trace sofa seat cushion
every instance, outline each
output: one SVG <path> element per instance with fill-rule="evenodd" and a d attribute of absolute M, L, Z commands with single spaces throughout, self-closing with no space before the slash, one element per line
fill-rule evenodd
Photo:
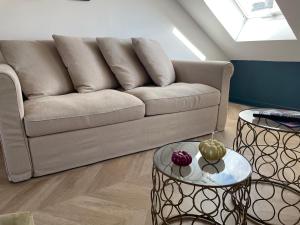
<path fill-rule="evenodd" d="M 140 87 L 127 91 L 127 93 L 131 94 L 141 99 L 145 103 L 146 107 L 146 115 L 149 116 L 163 114 L 180 112 L 194 110 L 208 107 L 218 105 L 220 101 L 220 91 L 215 88 L 203 84 L 179 83 L 174 83 L 165 87 L 151 86 Z"/>
<path fill-rule="evenodd" d="M 108 125 L 125 122 L 142 118 L 145 116 L 145 105 L 141 100 L 129 94 L 115 90 L 106 89 L 101 91 L 86 93 L 74 93 L 58 96 L 49 96 L 25 101 L 24 104 L 25 114 L 24 119 L 26 134 L 31 137 L 39 136 L 88 128 Z"/>

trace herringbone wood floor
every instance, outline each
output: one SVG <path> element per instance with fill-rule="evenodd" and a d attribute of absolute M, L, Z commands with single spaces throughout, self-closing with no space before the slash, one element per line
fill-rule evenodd
<path fill-rule="evenodd" d="M 14 184 L 8 182 L 6 178 L 3 166 L 3 161 L 1 156 L 0 177 L 0 214 L 21 211 L 32 211 L 33 213 L 36 225 L 147 225 L 151 225 L 150 205 L 151 173 L 153 150 L 106 161 L 56 174 L 30 180 L 22 183 Z M 247 107 L 235 104 L 230 104 L 229 112 L 226 129 L 224 132 L 216 134 L 217 138 L 225 143 L 228 147 L 232 147 L 232 142 L 235 135 L 236 122 L 239 111 Z M 209 136 L 198 138 L 199 139 L 205 139 Z"/>

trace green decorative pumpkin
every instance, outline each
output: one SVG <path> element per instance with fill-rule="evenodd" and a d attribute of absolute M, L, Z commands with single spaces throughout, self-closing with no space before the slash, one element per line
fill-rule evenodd
<path fill-rule="evenodd" d="M 16 213 L 0 215 L 0 224 L 3 225 L 34 225 L 33 217 L 31 213 L 29 212 L 18 212 L 20 213 Z"/>
<path fill-rule="evenodd" d="M 224 157 L 226 153 L 226 149 L 223 143 L 222 143 L 217 140 L 213 139 L 211 139 L 204 141 L 200 142 L 199 147 L 199 149 L 202 155 L 206 160 L 213 161 L 218 160 Z"/>

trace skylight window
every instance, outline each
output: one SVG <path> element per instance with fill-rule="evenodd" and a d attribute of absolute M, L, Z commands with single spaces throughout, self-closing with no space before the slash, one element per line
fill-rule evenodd
<path fill-rule="evenodd" d="M 282 40 L 293 40 L 297 39 L 282 12 L 279 6 L 275 0 L 208 0 L 204 0 L 207 5 L 234 40 L 238 42 L 249 41 L 259 41 Z"/>
<path fill-rule="evenodd" d="M 268 18 L 282 16 L 282 13 L 278 5 L 275 0 L 236 0 L 237 3 L 247 18 Z"/>

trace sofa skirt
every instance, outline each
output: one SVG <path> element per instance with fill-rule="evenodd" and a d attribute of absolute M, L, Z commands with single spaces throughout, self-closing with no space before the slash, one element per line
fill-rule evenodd
<path fill-rule="evenodd" d="M 216 129 L 218 113 L 218 106 L 184 112 L 147 117 L 137 120 L 105 126 L 55 134 L 31 138 L 28 139 L 31 153 L 33 168 L 33 176 L 40 176 L 82 166 L 113 158 L 154 148 L 170 143 L 187 139 L 203 135 L 210 133 Z"/>

